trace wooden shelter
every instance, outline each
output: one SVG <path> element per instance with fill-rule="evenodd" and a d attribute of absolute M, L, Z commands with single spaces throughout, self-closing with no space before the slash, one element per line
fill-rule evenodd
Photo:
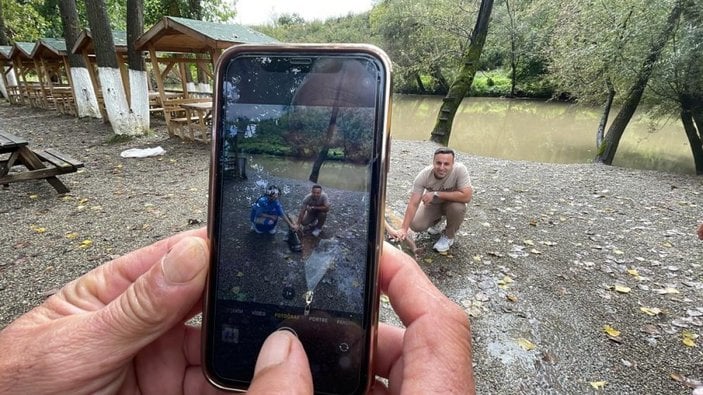
<path fill-rule="evenodd" d="M 192 80 L 192 70 L 205 75 L 212 81 L 214 66 L 223 50 L 233 45 L 245 43 L 272 43 L 278 40 L 242 25 L 216 23 L 170 16 L 166 16 L 139 37 L 135 45 L 136 49 L 149 52 L 149 58 L 156 83 L 157 92 L 153 94 L 153 103 L 157 109 L 162 111 L 170 134 L 188 138 L 209 141 L 209 136 L 206 130 L 200 130 L 200 137 L 195 137 L 193 124 L 202 125 L 194 130 L 205 128 L 211 113 L 203 105 L 197 114 L 188 105 L 194 102 L 209 102 L 211 111 L 212 101 L 211 92 L 194 92 L 188 90 L 188 82 Z M 180 81 L 181 91 L 168 93 L 166 87 L 168 74 L 174 74 L 173 81 Z"/>
<path fill-rule="evenodd" d="M 16 85 L 14 79 L 10 79 L 10 74 L 13 73 L 13 64 L 10 57 L 12 46 L 0 46 L 0 80 L 5 88 L 5 90 L 7 97 L 11 104 L 15 104 L 19 97 L 19 89 Z M 12 80 L 12 85 L 10 85 Z"/>
<path fill-rule="evenodd" d="M 37 62 L 40 71 L 39 78 L 44 106 L 47 108 L 53 108 L 63 113 L 73 115 L 77 114 L 72 84 L 66 44 L 64 39 L 50 38 L 45 38 L 38 40 L 31 55 L 36 65 Z"/>
<path fill-rule="evenodd" d="M 71 51 L 76 54 L 80 54 L 83 58 L 89 73 L 92 85 L 98 101 L 100 111 L 103 119 L 107 120 L 107 114 L 100 87 L 100 83 L 97 72 L 97 64 L 92 34 L 89 29 L 84 29 L 79 35 Z M 125 92 L 129 93 L 129 77 L 127 63 L 127 37 L 126 32 L 120 31 L 113 31 L 113 41 L 118 64 L 120 69 L 122 82 Z"/>
<path fill-rule="evenodd" d="M 18 82 L 19 91 L 18 102 L 22 104 L 27 104 L 37 107 L 41 107 L 41 87 L 37 81 L 40 71 L 32 57 L 32 53 L 36 44 L 28 42 L 16 42 L 12 47 L 9 57 L 13 64 Z"/>

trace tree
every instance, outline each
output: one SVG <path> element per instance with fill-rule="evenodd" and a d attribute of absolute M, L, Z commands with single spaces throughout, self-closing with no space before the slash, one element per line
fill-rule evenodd
<path fill-rule="evenodd" d="M 700 55 L 703 44 L 703 2 L 685 1 L 683 5 L 681 23 L 677 25 L 674 36 L 664 54 L 662 55 L 655 71 L 656 75 L 650 85 L 650 90 L 656 97 L 656 105 L 653 112 L 660 117 L 675 114 L 681 121 L 693 155 L 695 169 L 697 174 L 703 175 L 703 59 Z"/>
<path fill-rule="evenodd" d="M 60 0 L 58 4 L 63 28 L 63 36 L 65 40 L 69 59 L 71 79 L 74 93 L 77 112 L 79 117 L 84 117 L 88 116 L 97 118 L 101 117 L 97 98 L 90 78 L 90 74 L 84 61 L 80 55 L 72 53 L 70 49 L 74 46 L 81 29 L 75 0 Z"/>
<path fill-rule="evenodd" d="M 673 6 L 663 30 L 652 44 L 642 64 L 619 112 L 608 130 L 602 143 L 599 149 L 598 154 L 595 160 L 608 165 L 612 164 L 619 142 L 627 126 L 639 104 L 655 65 L 675 29 L 681 14 L 682 6 L 682 1 L 678 0 Z"/>
<path fill-rule="evenodd" d="M 120 73 L 113 40 L 106 8 L 103 0 L 92 0 L 87 2 L 87 15 L 90 26 L 94 44 L 102 94 L 109 120 L 115 133 L 119 135 L 137 135 L 145 133 L 148 128 L 148 110 L 146 119 L 140 111 L 133 111 L 128 103 Z"/>
<path fill-rule="evenodd" d="M 144 0 L 127 0 L 127 41 L 129 73 L 129 84 L 130 90 L 128 98 L 130 109 L 135 114 L 135 120 L 138 124 L 137 127 L 144 131 L 149 129 L 150 116 L 149 111 L 148 84 L 148 77 L 145 66 L 144 58 L 141 52 L 136 50 L 135 43 L 144 31 L 144 17 L 143 13 L 144 5 Z"/>
<path fill-rule="evenodd" d="M 2 1 L 0 1 L 0 45 L 1 45 L 5 46 L 10 44 L 9 43 L 6 32 L 6 28 L 5 26 L 3 8 Z"/>
<path fill-rule="evenodd" d="M 453 120 L 457 110 L 462 100 L 468 93 L 476 73 L 478 64 L 483 46 L 485 42 L 488 31 L 488 27 L 493 5 L 493 0 L 482 0 L 475 26 L 472 32 L 470 45 L 462 57 L 462 65 L 457 76 L 444 99 L 438 115 L 436 123 L 431 135 L 430 140 L 447 146 L 450 137 Z"/>

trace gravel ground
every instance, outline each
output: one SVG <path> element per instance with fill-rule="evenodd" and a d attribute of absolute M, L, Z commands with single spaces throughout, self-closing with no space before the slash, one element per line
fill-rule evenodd
<path fill-rule="evenodd" d="M 703 242 L 695 238 L 695 227 L 703 218 L 703 177 L 591 165 L 561 165 L 501 160 L 458 154 L 471 171 L 475 192 L 458 240 L 447 257 L 428 251 L 418 261 L 437 286 L 468 311 L 473 329 L 475 371 L 479 394 L 691 394 L 703 378 L 703 328 Z M 60 197 L 46 181 L 20 182 L 0 191 L 0 214 L 3 224 L 0 239 L 0 328 L 37 304 L 69 280 L 110 259 L 174 233 L 201 226 L 206 222 L 209 150 L 207 145 L 167 138 L 163 125 L 155 122 L 153 135 L 129 142 L 110 144 L 111 129 L 97 120 L 80 120 L 51 112 L 0 104 L 0 130 L 27 138 L 34 148 L 54 148 L 85 162 L 85 169 L 60 177 L 72 191 Z M 425 142 L 393 141 L 387 205 L 401 217 L 414 175 L 429 162 L 435 145 Z M 118 153 L 128 148 L 162 146 L 167 154 L 158 158 L 122 159 Z M 421 235 L 418 244 L 429 251 L 436 237 Z M 396 321 L 384 302 L 382 316 L 386 321 Z M 605 333 L 606 324 L 621 333 Z"/>

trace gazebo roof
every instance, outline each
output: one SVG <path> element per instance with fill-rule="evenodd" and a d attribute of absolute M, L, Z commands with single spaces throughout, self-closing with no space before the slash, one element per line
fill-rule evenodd
<path fill-rule="evenodd" d="M 55 59 L 67 56 L 66 44 L 64 39 L 60 38 L 43 38 L 38 41 L 33 51 L 32 56 L 34 58 Z"/>
<path fill-rule="evenodd" d="M 90 54 L 95 52 L 92 35 L 89 29 L 85 29 L 79 34 L 71 51 L 73 53 L 80 54 L 85 48 Z M 116 53 L 127 53 L 127 36 L 125 31 L 112 31 L 114 45 Z"/>
<path fill-rule="evenodd" d="M 25 42 L 15 42 L 15 43 L 10 52 L 10 58 L 20 57 L 24 59 L 32 59 L 32 53 L 36 44 L 37 43 Z"/>
<path fill-rule="evenodd" d="M 236 24 L 224 24 L 170 16 L 166 16 L 139 37 L 136 43 L 137 50 L 147 50 L 152 44 L 155 50 L 165 52 L 198 53 L 206 53 L 213 49 L 222 49 L 227 48 L 234 44 L 249 43 L 270 43 L 279 41 L 271 37 L 247 27 Z"/>
<path fill-rule="evenodd" d="M 0 58 L 6 59 L 8 60 L 10 59 L 10 55 L 12 50 L 12 46 L 0 46 Z"/>

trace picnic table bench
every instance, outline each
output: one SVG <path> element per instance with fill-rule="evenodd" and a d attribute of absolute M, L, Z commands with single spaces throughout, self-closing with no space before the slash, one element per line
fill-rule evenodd
<path fill-rule="evenodd" d="M 33 150 L 29 148 L 28 140 L 5 132 L 0 132 L 0 155 L 8 157 L 0 160 L 0 182 L 4 187 L 8 187 L 10 183 L 40 179 L 44 179 L 61 194 L 68 193 L 69 189 L 55 176 L 77 171 L 78 168 L 83 167 L 83 163 L 53 149 Z M 13 166 L 23 165 L 27 170 L 9 173 Z"/>

